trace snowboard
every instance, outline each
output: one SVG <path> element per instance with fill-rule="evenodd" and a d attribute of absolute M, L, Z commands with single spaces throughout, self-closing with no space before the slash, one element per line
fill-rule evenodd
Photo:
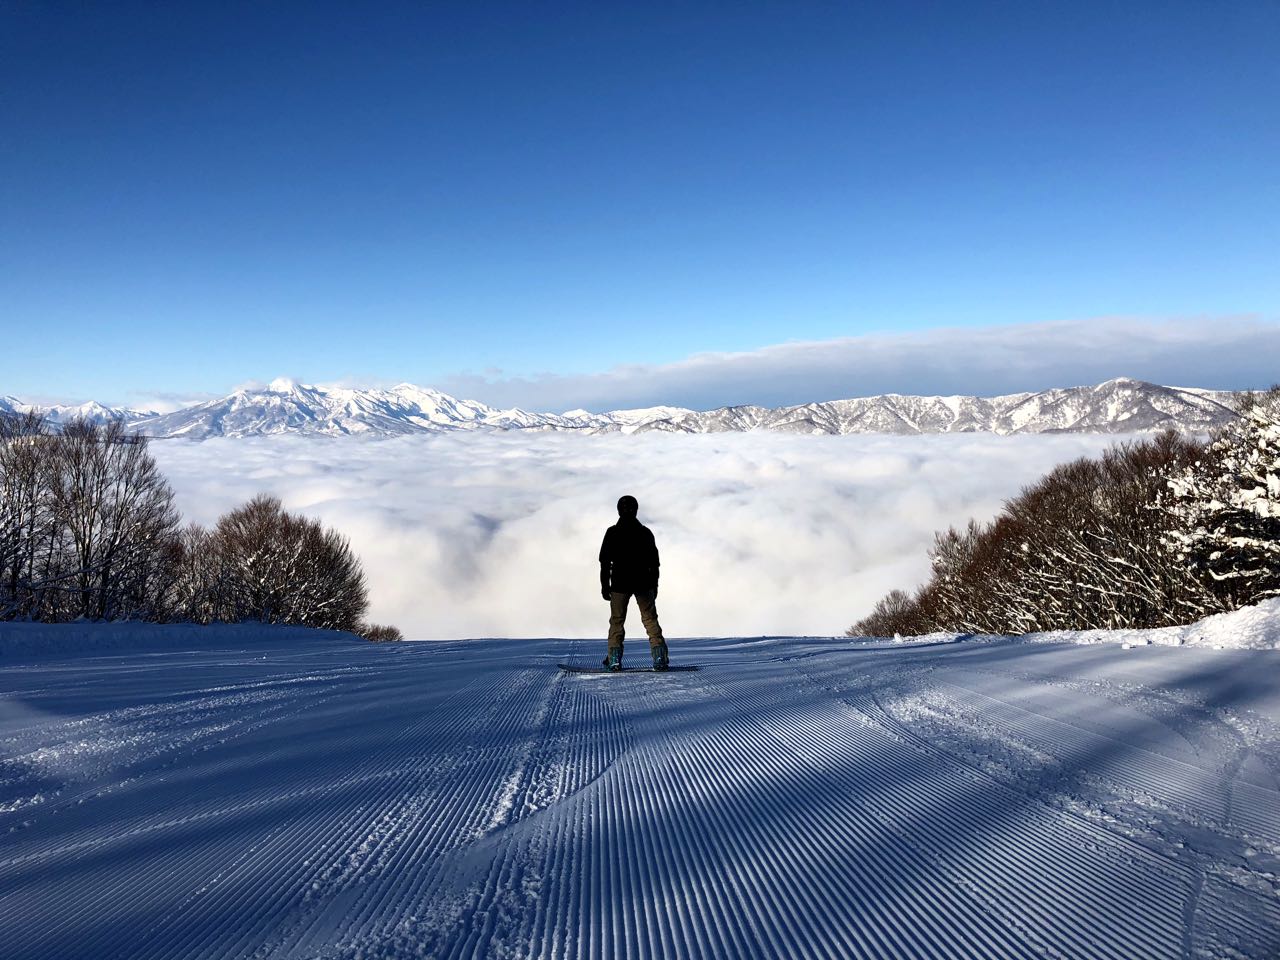
<path fill-rule="evenodd" d="M 656 671 L 651 667 L 624 667 L 619 671 L 612 671 L 602 666 L 578 666 L 562 663 L 558 663 L 559 669 L 571 673 L 598 674 L 633 673 L 667 673 L 695 671 L 699 669 L 697 665 L 672 665 L 665 671 Z"/>

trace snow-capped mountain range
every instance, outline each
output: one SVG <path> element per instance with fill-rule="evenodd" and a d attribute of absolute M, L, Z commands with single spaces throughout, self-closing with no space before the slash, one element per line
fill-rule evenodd
<path fill-rule="evenodd" d="M 917 434 L 984 431 L 1002 434 L 1057 432 L 1135 432 L 1173 427 L 1199 431 L 1214 428 L 1232 417 L 1232 392 L 1163 386 L 1122 377 L 1093 386 L 1072 387 L 986 398 L 975 396 L 924 397 L 892 394 L 773 408 L 748 405 L 701 411 L 666 406 L 596 413 L 576 409 L 562 414 L 535 413 L 516 408 L 501 410 L 407 383 L 388 388 L 359 389 L 311 386 L 280 378 L 261 389 L 248 389 L 169 413 L 107 407 L 97 403 L 43 408 L 56 423 L 81 415 L 97 420 L 123 419 L 130 428 L 152 437 L 199 439 L 295 433 L 304 434 L 385 436 L 483 430 L 712 433 L 759 429 L 806 434 L 839 435 L 857 433 Z M 33 407 L 13 397 L 0 397 L 0 412 L 22 412 Z"/>

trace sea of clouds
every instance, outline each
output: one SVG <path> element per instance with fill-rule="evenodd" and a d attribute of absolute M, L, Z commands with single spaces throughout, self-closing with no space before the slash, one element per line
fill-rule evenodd
<path fill-rule="evenodd" d="M 658 612 L 668 636 L 835 635 L 869 611 L 875 600 L 894 587 L 910 588 L 925 579 L 933 531 L 974 518 L 990 519 L 1004 500 L 1060 462 L 1098 452 L 1118 438 L 1092 435 L 799 436 L 759 432 L 699 435 L 476 434 L 385 439 L 277 437 L 156 442 L 151 447 L 174 487 L 184 518 L 206 524 L 260 491 L 278 494 L 288 508 L 317 517 L 347 535 L 364 564 L 370 587 L 371 619 L 396 624 L 411 638 L 508 637 L 604 637 L 609 610 L 599 595 L 597 554 L 604 529 L 616 519 L 615 501 L 626 492 L 639 498 L 641 520 L 654 530 L 663 560 Z M 644 637 L 634 608 L 627 635 Z"/>

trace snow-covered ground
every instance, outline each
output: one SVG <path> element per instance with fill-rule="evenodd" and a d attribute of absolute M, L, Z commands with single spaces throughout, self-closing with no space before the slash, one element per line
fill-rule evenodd
<path fill-rule="evenodd" d="M 781 638 L 672 641 L 673 660 L 702 666 L 691 674 L 576 675 L 556 670 L 558 659 L 589 664 L 603 653 L 598 642 L 545 640 L 366 644 L 340 635 L 234 629 L 148 628 L 137 647 L 83 627 L 0 626 L 0 950 L 6 958 L 219 957 L 1274 957 L 1280 954 L 1280 651 L 977 640 L 913 645 Z"/>

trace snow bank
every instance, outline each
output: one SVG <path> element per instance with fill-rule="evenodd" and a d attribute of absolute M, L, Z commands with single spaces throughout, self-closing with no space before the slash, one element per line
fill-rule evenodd
<path fill-rule="evenodd" d="M 955 643 L 966 640 L 972 640 L 991 639 L 987 635 L 982 635 L 947 632 L 943 631 L 924 634 L 904 636 L 896 633 L 892 638 L 885 638 L 896 645 L 907 646 L 927 644 Z"/>
<path fill-rule="evenodd" d="M 1029 642 L 1093 644 L 1098 643 L 1120 643 L 1127 646 L 1164 645 L 1240 649 L 1280 649 L 1280 598 L 1274 598 L 1255 605 L 1227 613 L 1214 615 L 1189 625 L 1141 630 L 1052 631 L 1025 635 L 1021 639 Z"/>
<path fill-rule="evenodd" d="M 282 646 L 295 646 L 299 643 L 366 643 L 352 634 L 303 627 L 252 623 L 203 625 L 193 624 L 159 624 L 123 621 L 119 622 L 80 622 L 59 624 L 0 622 L 0 660 L 30 660 L 128 652 L 171 652 L 207 650 L 211 648 L 233 650 L 272 648 Z"/>

